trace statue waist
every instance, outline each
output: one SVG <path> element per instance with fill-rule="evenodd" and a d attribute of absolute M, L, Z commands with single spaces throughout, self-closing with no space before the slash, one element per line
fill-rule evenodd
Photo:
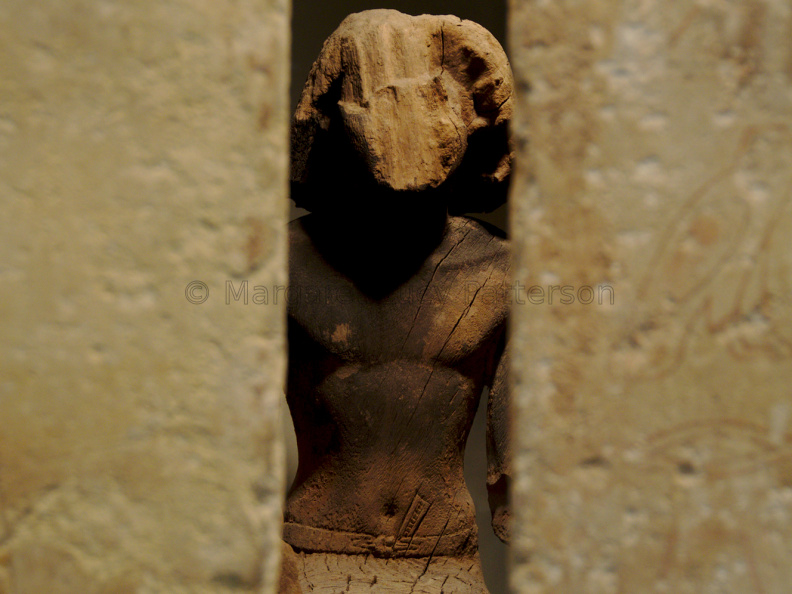
<path fill-rule="evenodd" d="M 437 535 L 416 535 L 400 530 L 400 535 L 379 535 L 326 529 L 285 521 L 283 528 L 283 540 L 294 548 L 307 552 L 321 552 L 347 554 L 370 554 L 377 557 L 415 557 L 446 556 L 457 557 L 474 555 L 477 549 L 477 530 L 475 526 L 451 533 L 444 533 Z"/>

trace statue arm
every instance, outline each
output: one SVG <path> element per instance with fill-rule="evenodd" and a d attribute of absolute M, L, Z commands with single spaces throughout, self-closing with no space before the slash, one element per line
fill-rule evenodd
<path fill-rule="evenodd" d="M 510 416 L 509 411 L 509 389 L 508 376 L 509 358 L 507 345 L 501 352 L 491 384 L 487 408 L 486 444 L 488 465 L 487 470 L 487 483 L 489 503 L 492 515 L 492 526 L 495 533 L 502 541 L 509 542 L 509 532 L 510 510 L 508 499 L 511 468 L 509 433 Z"/>

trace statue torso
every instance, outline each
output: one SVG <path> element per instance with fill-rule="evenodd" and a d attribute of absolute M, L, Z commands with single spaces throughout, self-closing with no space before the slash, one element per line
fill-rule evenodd
<path fill-rule="evenodd" d="M 440 243 L 407 280 L 385 296 L 372 297 L 355 282 L 334 269 L 318 251 L 301 218 L 290 225 L 289 377 L 287 397 L 298 436 L 301 463 L 287 501 L 285 539 L 296 547 L 337 552 L 373 552 L 382 555 L 428 555 L 433 547 L 462 552 L 475 546 L 475 512 L 462 475 L 464 447 L 483 387 L 489 382 L 503 344 L 508 306 L 508 254 L 505 240 L 494 236 L 471 218 L 450 217 Z"/>

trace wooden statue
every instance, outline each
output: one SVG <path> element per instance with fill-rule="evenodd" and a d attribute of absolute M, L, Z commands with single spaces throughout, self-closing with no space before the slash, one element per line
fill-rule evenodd
<path fill-rule="evenodd" d="M 466 440 L 484 388 L 490 387 L 487 414 L 488 483 L 495 533 L 506 540 L 508 513 L 506 342 L 509 259 L 507 243 L 493 228 L 456 213 L 488 211 L 504 202 L 511 157 L 507 133 L 513 84 L 506 56 L 493 36 L 477 24 L 450 16 L 409 16 L 387 9 L 350 15 L 326 42 L 312 69 L 292 123 L 292 198 L 312 213 L 290 224 L 290 276 L 288 401 L 298 440 L 299 468 L 286 502 L 283 535 L 285 547 L 281 592 L 486 593 L 478 558 L 474 508 L 462 475 Z"/>

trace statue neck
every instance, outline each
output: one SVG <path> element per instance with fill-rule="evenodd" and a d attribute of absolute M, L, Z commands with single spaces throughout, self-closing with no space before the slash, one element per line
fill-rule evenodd
<path fill-rule="evenodd" d="M 393 196 L 393 200 L 360 202 L 358 209 L 342 208 L 329 212 L 312 214 L 306 221 L 306 229 L 318 251 L 331 266 L 349 278 L 365 292 L 382 296 L 394 290 L 413 275 L 442 241 L 448 226 L 448 217 L 445 203 L 422 196 L 418 195 Z"/>

